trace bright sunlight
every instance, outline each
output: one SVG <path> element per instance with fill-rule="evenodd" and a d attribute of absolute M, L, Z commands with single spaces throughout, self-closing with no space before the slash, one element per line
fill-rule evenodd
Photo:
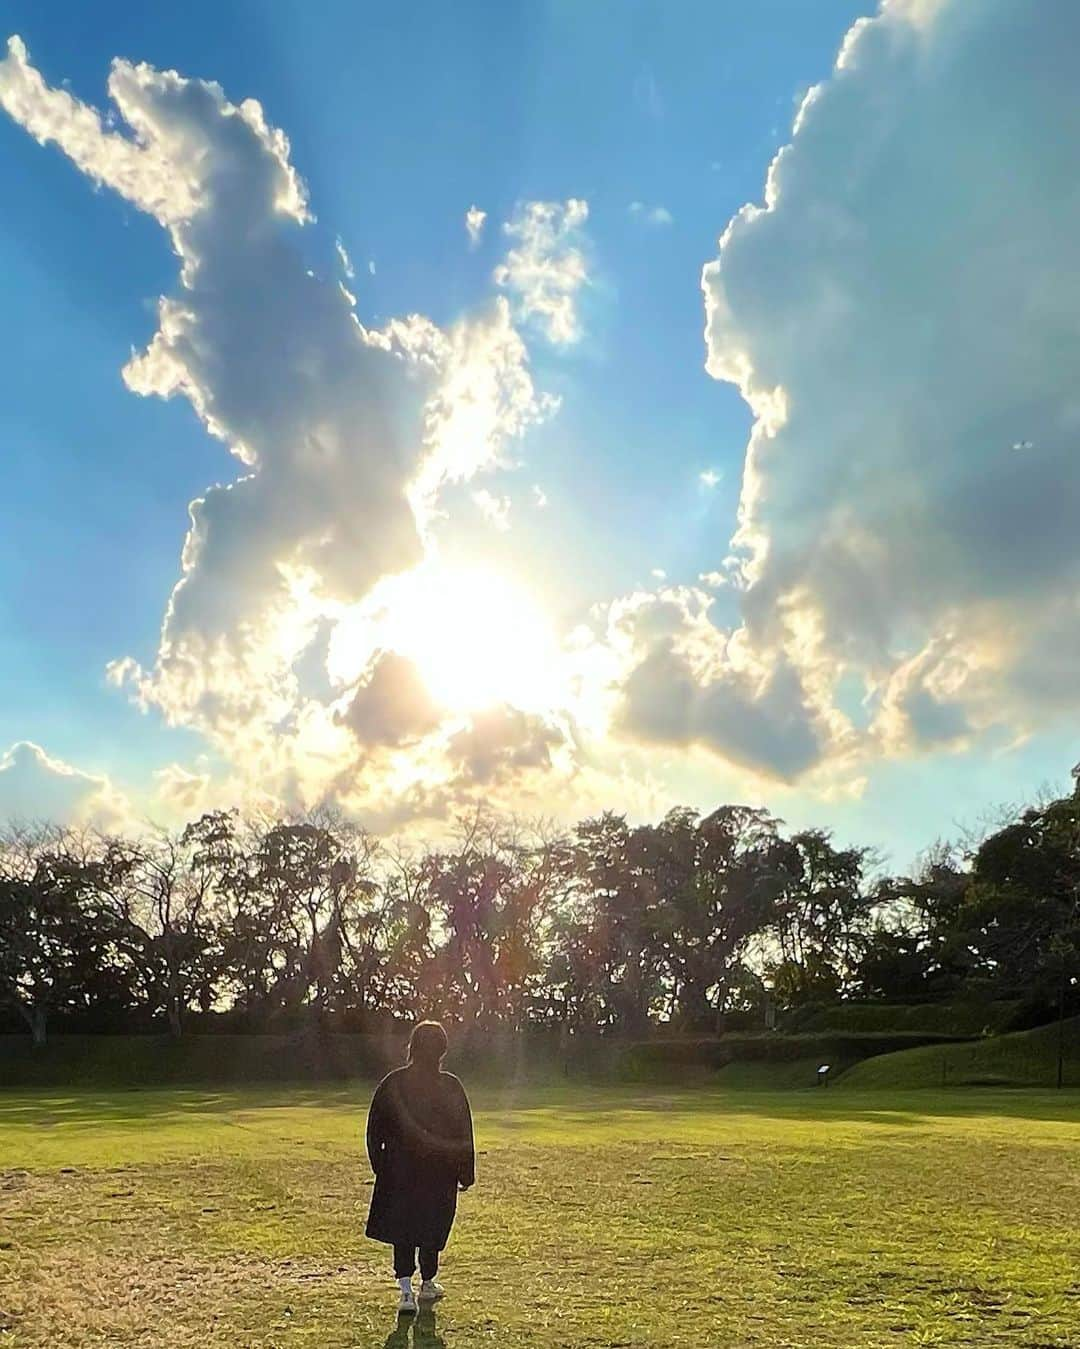
<path fill-rule="evenodd" d="M 507 575 L 483 568 L 446 565 L 434 560 L 379 587 L 377 616 L 378 644 L 413 660 L 432 696 L 450 712 L 466 712 L 504 702 L 527 711 L 544 711 L 560 704 L 566 676 L 564 656 L 546 618 L 530 591 Z"/>

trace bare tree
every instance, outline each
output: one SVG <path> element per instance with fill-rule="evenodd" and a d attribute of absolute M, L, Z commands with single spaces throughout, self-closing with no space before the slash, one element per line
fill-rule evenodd
<path fill-rule="evenodd" d="M 212 1007 L 222 962 L 218 929 L 216 874 L 210 859 L 200 850 L 199 841 L 188 834 L 157 830 L 137 841 L 111 845 L 124 855 L 123 879 L 102 900 L 112 916 L 117 944 L 134 969 L 151 1015 L 164 1011 L 172 1037 L 180 1038 L 186 1014 L 196 998 L 204 1011 Z"/>

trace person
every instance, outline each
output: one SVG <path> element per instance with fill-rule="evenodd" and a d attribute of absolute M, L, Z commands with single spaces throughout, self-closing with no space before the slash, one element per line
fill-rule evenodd
<path fill-rule="evenodd" d="M 419 1301 L 432 1304 L 445 1293 L 434 1278 L 455 1217 L 458 1189 L 467 1190 L 475 1181 L 475 1156 L 471 1112 L 466 1093 L 458 1077 L 441 1069 L 448 1045 L 445 1029 L 439 1022 L 423 1021 L 416 1025 L 409 1040 L 407 1065 L 391 1072 L 378 1084 L 369 1108 L 366 1136 L 367 1150 L 375 1181 L 366 1228 L 367 1237 L 393 1246 L 394 1272 L 400 1287 L 399 1312 L 415 1313 L 418 1305 L 411 1284 L 418 1256 L 421 1277 Z"/>

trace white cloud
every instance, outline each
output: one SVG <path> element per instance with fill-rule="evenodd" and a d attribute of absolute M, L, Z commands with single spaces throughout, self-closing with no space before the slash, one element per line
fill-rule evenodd
<path fill-rule="evenodd" d="M 702 486 L 707 489 L 715 488 L 719 484 L 722 479 L 722 473 L 712 469 L 703 470 L 699 475 L 699 481 Z"/>
<path fill-rule="evenodd" d="M 473 204 L 465 214 L 465 223 L 471 246 L 475 246 L 479 243 L 488 214 Z"/>
<path fill-rule="evenodd" d="M 187 821 L 192 819 L 208 808 L 212 785 L 209 773 L 194 773 L 177 763 L 171 763 L 153 773 L 156 786 L 156 795 L 168 811 Z"/>
<path fill-rule="evenodd" d="M 567 345 L 578 341 L 583 334 L 577 306 L 578 293 L 588 281 L 588 268 L 581 246 L 582 231 L 588 216 L 588 204 L 582 200 L 571 198 L 564 203 L 532 201 L 524 204 L 503 229 L 516 242 L 495 272 L 495 280 L 515 297 L 515 312 L 524 322 L 534 321 L 554 345 Z"/>
<path fill-rule="evenodd" d="M 348 253 L 339 236 L 335 241 L 335 248 L 345 276 L 349 279 L 355 278 L 355 270 Z"/>
<path fill-rule="evenodd" d="M 482 516 L 501 532 L 509 531 L 510 525 L 511 500 L 505 496 L 497 496 L 486 489 L 477 489 L 472 492 L 472 499 Z"/>
<path fill-rule="evenodd" d="M 539 510 L 547 507 L 549 499 L 545 491 L 537 484 L 533 484 L 532 488 L 532 492 L 534 503 Z"/>
<path fill-rule="evenodd" d="M 1059 55 L 1080 45 L 1080 9 L 1069 5 L 895 1 L 850 30 L 832 79 L 807 94 L 792 139 L 770 166 L 764 207 L 745 207 L 730 223 L 704 276 L 709 371 L 737 385 L 757 417 L 746 455 L 736 545 L 742 560 L 742 626 L 717 638 L 721 650 L 707 687 L 726 697 L 741 666 L 768 671 L 770 687 L 754 682 L 756 757 L 785 777 L 809 770 L 817 760 L 962 747 L 993 727 L 1012 739 L 1080 710 L 1080 532 L 1080 411 L 1072 353 L 1080 330 L 1080 233 L 1074 184 L 1080 175 L 1080 144 L 1064 130 L 1061 110 L 1075 101 L 1073 71 Z M 689 734 L 679 699 L 706 715 L 684 675 L 685 656 L 668 639 L 652 646 L 628 683 L 629 722 L 674 741 Z M 716 752 L 738 759 L 737 726 L 710 716 Z M 861 689 L 869 724 L 852 724 L 843 709 Z"/>
<path fill-rule="evenodd" d="M 39 72 L 31 66 L 25 45 L 17 35 L 8 39 L 8 56 L 0 62 L 0 105 L 42 145 L 54 141 L 93 182 L 110 187 L 167 226 L 179 225 L 197 213 L 208 184 L 189 153 L 185 172 L 176 173 L 176 158 L 185 152 L 183 124 L 178 124 L 170 136 L 159 137 L 145 119 L 144 96 L 175 94 L 178 82 L 175 76 L 116 61 L 110 79 L 110 92 L 119 106 L 128 108 L 134 140 L 107 131 L 99 114 L 63 90 L 47 88 Z M 282 209 L 301 219 L 305 215 L 303 195 L 297 180 L 276 180 L 273 191 L 281 194 Z M 260 137 L 267 129 L 255 127 L 255 116 L 250 113 L 244 123 L 253 134 Z"/>
<path fill-rule="evenodd" d="M 15 742 L 0 758 L 0 821 L 47 822 L 63 826 L 85 825 L 109 829 L 127 826 L 130 822 L 130 806 L 123 794 L 114 787 L 107 777 L 84 772 L 50 755 L 38 745 L 28 741 Z"/>
<path fill-rule="evenodd" d="M 521 437 L 532 426 L 555 413 L 559 399 L 536 392 L 528 367 L 528 351 L 514 324 L 506 298 L 499 295 L 488 312 L 456 324 L 436 348 L 441 378 L 425 409 L 427 457 L 412 489 L 413 501 L 422 517 L 428 513 L 431 499 L 444 483 L 459 483 L 498 465 L 506 443 Z"/>
<path fill-rule="evenodd" d="M 763 662 L 744 646 L 738 634 L 725 634 L 709 620 L 713 597 L 690 587 L 669 587 L 656 593 L 640 592 L 614 602 L 607 611 L 603 643 L 612 658 L 609 715 L 614 732 L 639 743 L 704 748 L 757 775 L 791 779 L 814 767 L 832 731 L 814 710 L 797 671 L 784 658 Z"/>
<path fill-rule="evenodd" d="M 1080 710 L 1080 533 L 1080 460 L 1075 452 L 1080 413 L 1070 355 L 1080 328 L 1080 239 L 1075 194 L 1080 148 L 1062 129 L 1060 111 L 1073 98 L 1071 73 L 1055 55 L 1080 43 L 1080 9 L 1011 3 L 893 2 L 848 33 L 833 78 L 806 95 L 792 137 L 770 167 L 763 207 L 746 207 L 727 225 L 717 259 L 704 268 L 709 371 L 737 385 L 756 416 L 745 462 L 734 554 L 702 582 L 739 595 L 742 623 L 725 630 L 709 621 L 710 594 L 681 590 L 629 597 L 608 607 L 605 639 L 613 723 L 626 738 L 702 748 L 757 774 L 857 784 L 871 756 L 963 748 L 993 729 L 1012 740 Z M 1006 97 L 988 72 L 1012 71 Z"/>
<path fill-rule="evenodd" d="M 286 136 L 267 124 L 258 103 L 231 104 L 219 86 L 123 61 L 114 61 L 108 89 L 127 134 L 65 92 L 47 87 L 16 38 L 0 68 L 0 104 L 40 142 L 53 141 L 82 171 L 154 217 L 168 231 L 181 268 L 177 292 L 159 303 L 158 332 L 124 370 L 125 383 L 138 395 L 183 396 L 244 468 L 234 481 L 212 486 L 190 506 L 190 525 L 152 669 L 129 658 L 113 663 L 109 674 L 170 722 L 196 726 L 254 789 L 276 792 L 286 802 L 316 799 L 358 770 L 359 731 L 376 749 L 394 738 L 396 705 L 385 693 L 385 662 L 363 683 L 366 655 L 359 648 L 345 689 L 337 685 L 329 700 L 306 697 L 298 673 L 326 632 L 365 601 L 379 581 L 414 567 L 425 557 L 440 488 L 498 465 L 504 445 L 558 405 L 533 389 L 525 344 L 514 326 L 506 296 L 444 331 L 420 315 L 372 329 L 361 323 L 348 291 L 307 268 L 295 233 L 310 219 L 303 185 L 291 163 Z M 568 238 L 584 218 L 584 204 L 571 203 L 548 221 L 558 266 L 573 271 Z M 158 780 L 161 799 L 197 798 L 202 785 L 172 767 Z M 402 761 L 392 766 L 404 791 L 412 768 Z M 554 291 L 537 279 L 541 306 Z M 539 217 L 528 245 L 539 247 Z M 568 321 L 557 304 L 551 321 Z M 352 266 L 339 240 L 341 265 Z"/>
<path fill-rule="evenodd" d="M 630 214 L 646 224 L 656 226 L 667 226 L 674 223 L 674 217 L 668 208 L 662 205 L 657 205 L 650 207 L 640 201 L 632 201 L 628 209 Z"/>
<path fill-rule="evenodd" d="M 168 604 L 156 671 L 134 678 L 145 701 L 159 703 L 170 718 L 205 725 L 244 725 L 261 699 L 268 716 L 290 696 L 288 666 L 308 634 L 295 605 L 299 588 L 337 603 L 360 597 L 381 574 L 415 564 L 422 550 L 407 492 L 425 454 L 422 401 L 433 380 L 438 331 L 421 318 L 377 332 L 365 329 L 339 291 L 309 273 L 291 235 L 308 217 L 303 186 L 289 162 L 286 137 L 268 126 L 257 103 L 231 105 L 219 86 L 116 60 L 108 91 L 135 139 L 103 129 L 99 115 L 61 91 L 47 89 L 15 38 L 0 69 L 0 102 L 39 139 L 52 139 L 85 171 L 155 216 L 169 231 L 181 265 L 179 293 L 160 302 L 158 329 L 145 353 L 132 357 L 123 375 L 133 393 L 186 396 L 208 428 L 250 471 L 232 483 L 212 487 L 191 505 L 191 524 L 181 560 L 182 576 Z"/>

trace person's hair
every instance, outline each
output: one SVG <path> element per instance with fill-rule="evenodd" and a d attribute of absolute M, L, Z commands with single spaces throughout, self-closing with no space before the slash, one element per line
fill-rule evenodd
<path fill-rule="evenodd" d="M 436 1021 L 429 1020 L 418 1023 L 412 1031 L 408 1045 L 408 1063 L 437 1070 L 448 1049 L 447 1034 L 442 1024 Z"/>

